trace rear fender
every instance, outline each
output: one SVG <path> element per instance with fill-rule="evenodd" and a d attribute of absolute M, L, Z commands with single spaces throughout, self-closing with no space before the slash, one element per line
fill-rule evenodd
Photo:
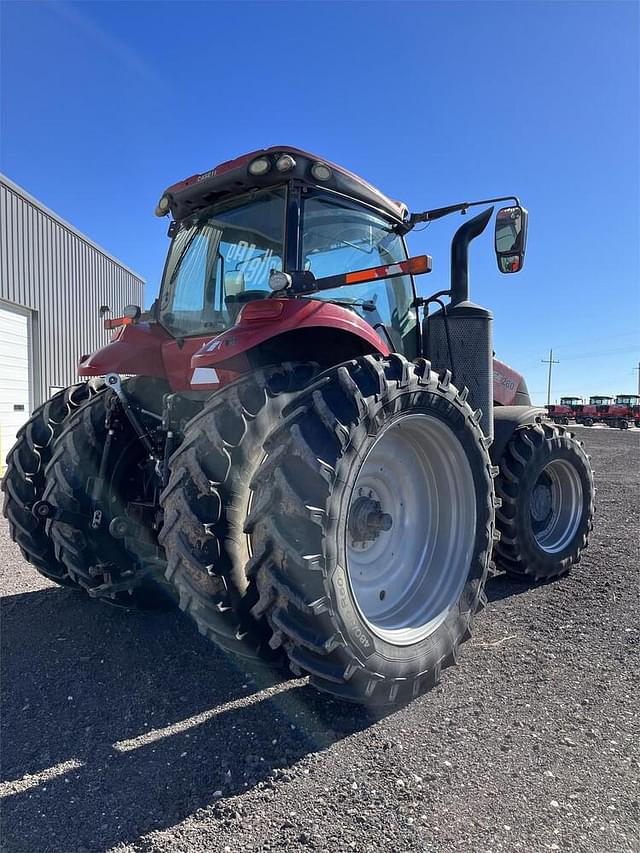
<path fill-rule="evenodd" d="M 494 408 L 494 438 L 489 452 L 494 465 L 498 465 L 503 455 L 507 445 L 516 430 L 541 422 L 546 415 L 544 407 L 538 407 L 522 405 L 498 406 Z"/>
<path fill-rule="evenodd" d="M 110 372 L 126 374 L 142 374 L 155 377 L 166 377 L 162 355 L 162 347 L 170 338 L 164 329 L 156 324 L 140 323 L 121 326 L 114 331 L 110 343 L 88 356 L 81 358 L 79 365 L 79 375 L 87 377 L 104 375 Z"/>
<path fill-rule="evenodd" d="M 181 339 L 175 339 L 158 323 L 136 323 L 123 326 L 115 330 L 110 343 L 80 361 L 78 375 L 87 377 L 100 376 L 113 372 L 121 374 L 140 375 L 165 379 L 174 392 L 190 390 L 190 382 L 192 373 L 191 358 L 211 337 L 205 336 Z"/>
<path fill-rule="evenodd" d="M 269 299 L 256 303 L 263 307 L 257 310 L 267 313 L 252 320 L 254 308 L 247 313 L 248 304 L 240 314 L 237 325 L 205 344 L 191 359 L 192 370 L 202 372 L 222 366 L 240 371 L 269 361 L 268 352 L 275 352 L 279 361 L 303 357 L 310 361 L 334 364 L 351 357 L 367 353 L 390 354 L 390 348 L 380 335 L 354 312 L 341 306 L 312 299 Z"/>

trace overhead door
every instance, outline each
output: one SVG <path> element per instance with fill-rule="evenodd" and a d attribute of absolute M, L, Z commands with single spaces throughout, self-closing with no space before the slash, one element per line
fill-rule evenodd
<path fill-rule="evenodd" d="M 0 475 L 4 472 L 6 455 L 14 444 L 18 430 L 28 418 L 31 410 L 32 391 L 31 384 L 31 319 L 30 314 L 0 303 Z"/>

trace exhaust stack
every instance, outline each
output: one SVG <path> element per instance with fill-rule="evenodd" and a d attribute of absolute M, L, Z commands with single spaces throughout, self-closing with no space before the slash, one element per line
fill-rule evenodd
<path fill-rule="evenodd" d="M 449 343 L 445 321 L 445 317 L 441 309 L 425 318 L 425 335 L 429 357 L 435 369 L 447 368 L 451 371 L 453 381 L 459 390 L 468 387 L 469 401 L 473 408 L 482 410 L 480 424 L 484 434 L 489 440 L 493 441 L 493 373 L 492 312 L 469 301 L 469 243 L 484 231 L 493 212 L 493 206 L 462 225 L 454 235 L 451 247 L 451 302 L 446 311 L 446 318 L 449 329 Z"/>

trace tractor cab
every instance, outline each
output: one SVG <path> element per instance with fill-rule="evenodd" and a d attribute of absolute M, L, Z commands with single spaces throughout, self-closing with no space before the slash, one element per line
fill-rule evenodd
<path fill-rule="evenodd" d="M 583 405 L 583 399 L 580 397 L 561 397 L 560 401 L 560 405 L 568 407 L 574 410 Z"/>
<path fill-rule="evenodd" d="M 609 407 L 613 402 L 613 398 L 609 396 L 596 395 L 590 397 L 589 401 L 589 405 L 595 407 L 596 412 L 600 413 L 607 412 Z"/>
<path fill-rule="evenodd" d="M 165 270 L 157 312 L 158 321 L 174 337 L 216 334 L 253 317 L 274 318 L 269 308 L 241 312 L 243 305 L 268 298 L 314 300 L 339 306 L 375 331 L 365 348 L 377 340 L 379 351 L 396 351 L 412 359 L 421 354 L 421 332 L 417 316 L 418 299 L 412 275 L 431 271 L 430 257 L 409 258 L 404 237 L 416 224 L 456 212 L 464 212 L 475 203 L 465 203 L 412 215 L 403 203 L 392 200 L 364 180 L 341 167 L 298 149 L 277 147 L 251 153 L 169 187 L 158 202 L 157 216 L 174 215 L 168 234 L 173 238 Z M 517 204 L 499 210 L 496 220 L 495 246 L 501 272 L 515 272 L 521 270 L 526 242 L 526 211 Z M 459 241 L 452 276 L 466 277 L 466 246 L 488 223 L 488 216 L 479 231 Z M 465 301 L 465 292 L 460 292 L 458 301 Z"/>
<path fill-rule="evenodd" d="M 632 407 L 637 407 L 640 403 L 640 395 L 617 395 L 615 399 L 615 404 L 625 406 Z"/>
<path fill-rule="evenodd" d="M 211 337 L 237 324 L 243 305 L 276 296 L 277 274 L 295 270 L 304 273 L 310 282 L 371 268 L 397 264 L 408 260 L 398 205 L 391 203 L 377 208 L 318 186 L 286 181 L 286 175 L 276 171 L 274 178 L 281 181 L 199 209 L 173 225 L 173 238 L 165 270 L 157 312 L 158 321 L 174 337 L 206 335 Z M 301 299 L 314 299 L 341 306 L 373 328 L 388 347 L 414 359 L 417 355 L 417 322 L 413 280 L 409 273 L 391 278 L 366 280 L 346 288 L 338 286 L 297 295 Z"/>

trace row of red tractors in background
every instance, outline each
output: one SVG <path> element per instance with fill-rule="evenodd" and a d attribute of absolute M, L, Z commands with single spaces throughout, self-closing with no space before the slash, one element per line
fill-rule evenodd
<path fill-rule="evenodd" d="M 559 404 L 547 405 L 549 416 L 555 423 L 567 425 L 571 422 L 588 426 L 601 424 L 622 429 L 626 429 L 634 425 L 640 428 L 640 395 L 619 395 L 615 397 L 601 396 L 590 396 L 588 403 L 581 397 L 562 397 Z"/>

